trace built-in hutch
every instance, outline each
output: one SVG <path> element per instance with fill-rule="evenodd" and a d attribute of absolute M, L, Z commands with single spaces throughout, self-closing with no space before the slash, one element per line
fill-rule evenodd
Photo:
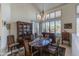
<path fill-rule="evenodd" d="M 29 41 L 31 41 L 32 29 L 32 23 L 25 22 L 17 21 L 17 41 L 21 43 L 22 43 L 22 40 L 25 39 Z"/>

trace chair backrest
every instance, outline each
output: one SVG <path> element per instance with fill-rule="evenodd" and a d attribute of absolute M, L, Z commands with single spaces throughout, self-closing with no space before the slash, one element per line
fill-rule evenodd
<path fill-rule="evenodd" d="M 28 56 L 30 55 L 29 43 L 28 40 L 23 39 L 23 42 L 25 51 L 25 55 Z"/>
<path fill-rule="evenodd" d="M 49 38 L 53 39 L 52 40 L 52 43 L 56 43 L 56 37 L 55 33 L 49 33 Z"/>
<path fill-rule="evenodd" d="M 56 38 L 55 33 L 48 33 L 44 32 L 42 33 L 44 38 L 46 33 L 47 34 L 50 36 L 48 37 L 52 39 L 52 43 L 56 43 Z"/>
<path fill-rule="evenodd" d="M 14 35 L 10 35 L 8 36 L 7 37 L 7 41 L 8 45 L 10 45 L 16 42 L 14 40 Z"/>
<path fill-rule="evenodd" d="M 69 40 L 70 36 L 70 33 L 68 32 L 62 32 L 62 40 Z"/>

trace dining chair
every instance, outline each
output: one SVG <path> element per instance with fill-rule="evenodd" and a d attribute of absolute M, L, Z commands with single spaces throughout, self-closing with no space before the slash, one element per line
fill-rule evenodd
<path fill-rule="evenodd" d="M 8 53 L 10 50 L 12 55 L 14 53 L 12 51 L 16 49 L 19 44 L 20 43 L 15 43 L 14 36 L 15 35 L 8 35 L 7 37 L 7 41 L 8 49 Z"/>
<path fill-rule="evenodd" d="M 57 56 L 58 54 L 58 48 L 60 47 L 53 45 L 49 45 L 47 49 L 46 48 L 46 53 L 47 51 L 49 55 Z"/>
<path fill-rule="evenodd" d="M 28 40 L 23 39 L 23 41 L 25 52 L 25 56 L 31 56 L 32 54 L 30 49 Z"/>
<path fill-rule="evenodd" d="M 62 43 L 63 45 L 63 41 L 68 41 L 69 43 L 70 39 L 70 35 L 71 36 L 69 32 L 62 32 Z"/>
<path fill-rule="evenodd" d="M 13 45 L 15 43 L 14 38 L 14 36 L 13 35 L 9 35 L 8 37 L 7 35 L 7 38 L 8 50 L 9 51 L 15 48 Z"/>

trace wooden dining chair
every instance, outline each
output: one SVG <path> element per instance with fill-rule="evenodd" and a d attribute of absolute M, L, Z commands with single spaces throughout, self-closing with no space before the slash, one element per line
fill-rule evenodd
<path fill-rule="evenodd" d="M 19 49 L 17 46 L 19 46 L 19 45 L 18 41 L 16 44 L 15 42 L 14 35 L 9 35 L 8 34 L 7 39 L 8 51 L 8 52 L 11 51 L 11 55 L 15 53 L 12 51 L 18 48 Z"/>
<path fill-rule="evenodd" d="M 31 56 L 32 54 L 29 47 L 29 43 L 28 40 L 23 39 L 23 41 L 25 52 L 25 56 Z"/>
<path fill-rule="evenodd" d="M 15 44 L 14 37 L 13 35 L 9 35 L 8 37 L 7 35 L 7 41 L 8 47 L 8 51 L 10 51 L 16 47 L 13 46 L 14 42 Z"/>
<path fill-rule="evenodd" d="M 63 41 L 68 41 L 69 43 L 70 39 L 70 33 L 68 32 L 62 32 L 62 43 L 63 45 Z"/>
<path fill-rule="evenodd" d="M 48 48 L 43 51 L 47 52 L 48 56 L 49 55 L 57 56 L 58 54 L 58 47 L 54 45 L 50 45 L 47 47 Z"/>
<path fill-rule="evenodd" d="M 32 55 L 33 56 L 39 56 L 40 54 L 39 50 L 41 50 L 37 47 L 31 47 Z"/>

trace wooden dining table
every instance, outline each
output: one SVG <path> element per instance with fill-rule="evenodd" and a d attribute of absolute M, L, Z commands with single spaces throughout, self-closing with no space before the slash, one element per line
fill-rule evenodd
<path fill-rule="evenodd" d="M 56 38 L 56 43 L 52 44 L 51 42 L 53 41 L 50 41 L 49 44 L 46 45 L 39 44 L 39 41 L 42 40 L 42 38 L 37 38 L 34 40 L 33 41 L 29 42 L 29 44 L 32 47 L 38 48 L 40 52 L 40 55 L 42 55 L 43 54 L 44 49 L 47 50 L 49 53 L 51 49 L 51 52 L 57 52 L 57 56 L 60 53 L 58 52 L 59 47 L 61 47 L 61 45 L 60 46 L 61 42 L 60 42 L 61 38 L 60 37 Z M 51 45 L 53 45 L 51 46 Z M 51 47 L 51 48 L 50 47 Z"/>
<path fill-rule="evenodd" d="M 43 49 L 49 44 L 45 45 L 40 44 L 40 42 L 39 41 L 43 39 L 41 38 L 36 38 L 36 39 L 30 42 L 29 43 L 30 46 L 33 47 L 38 48 L 38 49 L 40 53 L 41 56 L 43 53 Z"/>

